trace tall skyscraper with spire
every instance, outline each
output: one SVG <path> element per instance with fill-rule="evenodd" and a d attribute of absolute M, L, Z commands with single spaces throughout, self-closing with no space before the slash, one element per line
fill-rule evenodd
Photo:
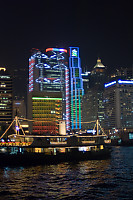
<path fill-rule="evenodd" d="M 103 98 L 104 84 L 106 79 L 105 72 L 105 67 L 102 63 L 100 58 L 98 58 L 97 61 L 96 65 L 93 68 L 90 75 L 90 88 L 89 88 L 87 93 L 84 95 L 83 100 L 83 122 L 87 122 L 94 121 L 98 118 L 102 125 L 103 125 L 104 117 L 104 107 Z M 90 124 L 83 124 L 83 127 L 86 129 L 92 125 Z M 93 123 L 92 126 L 91 128 L 93 128 Z"/>
<path fill-rule="evenodd" d="M 98 57 L 96 65 L 94 66 L 91 72 L 90 79 L 90 88 L 95 88 L 97 90 L 103 90 L 105 81 L 105 66 L 101 63 L 101 59 L 99 58 Z"/>

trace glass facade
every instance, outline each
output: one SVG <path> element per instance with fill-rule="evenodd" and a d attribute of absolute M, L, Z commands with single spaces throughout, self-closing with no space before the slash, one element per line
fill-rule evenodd
<path fill-rule="evenodd" d="M 10 75 L 6 72 L 6 68 L 0 68 L 0 125 L 2 124 L 9 125 L 12 121 L 12 97 L 13 99 L 12 94 L 12 79 Z"/>
<path fill-rule="evenodd" d="M 113 128 L 116 127 L 116 105 L 115 107 L 116 102 L 115 87 L 113 83 L 109 89 L 105 89 L 104 94 L 104 126 L 107 130 L 108 127 L 112 128 L 111 127 Z"/>
<path fill-rule="evenodd" d="M 113 85 L 111 84 L 105 84 L 104 100 L 105 110 L 105 124 L 106 128 L 133 128 L 133 86 L 133 81 L 131 80 L 127 80 L 121 81 L 123 80 L 117 80 Z"/>
<path fill-rule="evenodd" d="M 59 122 L 62 118 L 62 98 L 44 97 L 32 97 L 32 106 L 33 124 L 33 134 L 56 134 L 59 132 L 58 128 L 58 124 Z"/>
<path fill-rule="evenodd" d="M 82 128 L 86 129 L 90 127 L 93 128 L 94 126 L 93 120 L 94 121 L 98 119 L 96 118 L 98 118 L 102 127 L 103 127 L 104 123 L 104 107 L 103 98 L 104 84 L 106 80 L 105 71 L 105 66 L 101 63 L 101 59 L 98 58 L 97 61 L 96 65 L 94 66 L 89 78 L 89 87 L 85 94 L 83 98 L 83 122 L 93 122 L 88 124 L 84 123 Z"/>
<path fill-rule="evenodd" d="M 101 63 L 101 59 L 97 59 L 97 62 L 95 66 L 94 65 L 92 72 L 91 70 L 90 83 L 90 88 L 94 88 L 98 90 L 103 90 L 104 88 L 104 84 L 106 81 L 105 70 L 105 66 Z"/>
<path fill-rule="evenodd" d="M 89 81 L 90 77 L 90 73 L 92 73 L 87 71 L 83 73 L 82 72 L 82 77 L 83 83 L 84 93 L 86 94 L 88 92 L 90 85 L 90 79 Z"/>

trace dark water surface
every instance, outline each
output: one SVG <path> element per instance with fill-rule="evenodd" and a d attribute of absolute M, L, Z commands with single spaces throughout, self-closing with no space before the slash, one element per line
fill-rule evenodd
<path fill-rule="evenodd" d="M 7 167 L 3 168 L 0 168 L 0 200 L 10 200 L 8 199 L 17 200 L 40 200 L 44 199 L 51 200 L 55 199 L 59 200 L 66 200 L 75 199 L 79 200 L 94 199 L 92 200 L 99 199 L 133 199 L 133 147 L 114 147 L 113 150 L 111 159 L 106 160 L 102 160 L 84 161 L 76 163 L 61 163 L 56 165 L 52 165 L 29 167 L 23 167 L 11 168 Z"/>

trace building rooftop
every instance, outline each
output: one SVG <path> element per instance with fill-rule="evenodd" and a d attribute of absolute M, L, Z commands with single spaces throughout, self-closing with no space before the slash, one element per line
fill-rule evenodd
<path fill-rule="evenodd" d="M 105 66 L 101 63 L 101 59 L 99 57 L 97 60 L 96 66 L 95 64 L 94 68 L 105 68 Z"/>

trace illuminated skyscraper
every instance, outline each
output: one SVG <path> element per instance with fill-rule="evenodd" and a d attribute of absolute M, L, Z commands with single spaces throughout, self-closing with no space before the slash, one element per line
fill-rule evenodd
<path fill-rule="evenodd" d="M 63 55 L 67 53 L 67 49 L 49 48 L 45 50 L 48 55 L 46 55 L 38 50 L 34 50 L 33 53 L 33 54 L 29 60 L 29 92 L 34 91 L 56 92 L 64 92 L 65 90 L 65 69 L 67 68 L 65 59 L 65 55 Z"/>
<path fill-rule="evenodd" d="M 82 77 L 82 72 L 80 60 L 79 53 L 79 48 L 77 47 L 71 47 L 69 48 L 70 52 L 69 62 L 70 76 L 70 93 L 71 111 L 71 129 L 81 129 L 81 102 L 82 96 L 84 93 Z"/>
<path fill-rule="evenodd" d="M 32 53 L 32 55 L 29 59 L 29 92 L 38 91 L 43 91 L 45 80 L 43 76 L 43 72 L 45 67 L 47 67 L 48 63 L 47 65 L 48 56 L 42 53 L 38 50 L 34 49 Z"/>
<path fill-rule="evenodd" d="M 106 84 L 105 83 L 104 100 L 105 124 L 105 128 L 108 129 L 114 128 L 121 129 L 125 128 L 128 129 L 133 128 L 133 80 L 120 80 L 120 79 L 115 81 L 115 80 Z"/>
<path fill-rule="evenodd" d="M 90 80 L 90 76 L 91 72 L 87 71 L 86 70 L 83 74 L 82 72 L 83 86 L 84 90 L 84 94 L 85 94 L 88 92 L 90 85 L 89 87 L 90 82 L 89 78 Z"/>
<path fill-rule="evenodd" d="M 96 65 L 94 66 L 92 72 L 91 70 L 90 81 L 90 88 L 94 88 L 93 89 L 95 88 L 97 90 L 102 90 L 104 89 L 105 77 L 106 77 L 105 74 L 105 66 L 101 63 L 101 59 L 98 58 L 97 61 Z"/>
<path fill-rule="evenodd" d="M 7 71 L 6 68 L 0 68 L 0 128 L 1 130 L 2 126 L 9 126 L 9 125 L 12 121 L 12 103 L 13 99 L 12 90 L 12 78 Z"/>
<path fill-rule="evenodd" d="M 103 126 L 104 120 L 104 109 L 103 98 L 104 84 L 106 81 L 105 70 L 105 66 L 101 63 L 101 59 L 98 58 L 97 61 L 96 65 L 93 68 L 90 75 L 90 80 L 89 85 L 90 87 L 85 95 L 84 94 L 83 101 L 83 122 L 89 122 L 97 120 L 98 117 L 99 119 L 99 120 L 102 126 Z M 84 123 L 83 126 L 84 129 L 93 128 L 94 126 L 94 124 L 90 124 Z"/>
<path fill-rule="evenodd" d="M 62 119 L 60 116 L 59 120 L 63 119 L 66 120 L 66 126 L 68 130 L 70 126 L 70 112 L 68 112 L 69 108 L 69 72 L 67 67 L 67 63 L 65 58 L 67 51 L 66 49 L 51 48 L 47 48 L 46 51 L 47 55 L 44 54 L 37 50 L 34 51 L 33 54 L 29 60 L 29 97 L 30 99 L 28 104 L 32 104 L 32 109 L 30 109 L 29 113 L 33 112 L 33 97 L 35 98 L 36 92 L 39 92 L 39 95 L 37 93 L 37 100 L 35 101 L 39 101 L 39 96 L 40 94 L 40 98 L 43 98 L 45 102 L 47 97 L 46 93 L 50 99 L 56 97 L 54 98 L 58 98 L 56 93 L 60 93 L 59 98 L 63 100 L 61 104 L 62 108 L 60 110 L 62 114 Z M 47 104 L 42 108 L 47 110 L 46 106 L 50 105 L 51 104 Z M 49 126 L 49 123 L 45 123 L 47 124 L 44 124 L 44 127 Z M 41 117 L 37 119 L 41 121 L 42 115 L 37 115 Z M 52 114 L 51 116 L 53 119 L 53 110 L 51 110 Z M 37 109 L 37 113 L 42 112 Z M 31 108 L 31 106 L 30 105 L 27 107 Z M 31 119 L 34 116 L 30 116 Z M 34 125 L 36 123 L 33 123 L 33 127 Z M 48 122 L 51 119 L 49 118 Z M 41 107 L 38 108 L 41 109 Z M 34 131 L 34 126 L 33 129 Z"/>
<path fill-rule="evenodd" d="M 45 78 L 47 82 L 45 82 L 45 91 L 57 92 L 61 92 L 62 94 L 62 115 L 63 113 L 62 119 L 66 121 L 66 129 L 69 130 L 70 128 L 70 112 L 69 93 L 69 71 L 67 59 L 67 51 L 66 49 L 52 48 L 47 48 L 46 51 L 49 57 L 48 63 L 49 67 L 45 68 L 44 75 Z"/>
<path fill-rule="evenodd" d="M 29 94 L 29 101 L 30 99 L 29 106 L 29 118 L 33 120 L 32 129 L 33 130 L 29 130 L 34 134 L 42 134 L 40 135 L 47 134 L 58 134 L 59 131 L 58 126 L 60 120 L 62 120 L 62 93 L 54 92 L 53 93 L 49 92 L 34 92 Z"/>

